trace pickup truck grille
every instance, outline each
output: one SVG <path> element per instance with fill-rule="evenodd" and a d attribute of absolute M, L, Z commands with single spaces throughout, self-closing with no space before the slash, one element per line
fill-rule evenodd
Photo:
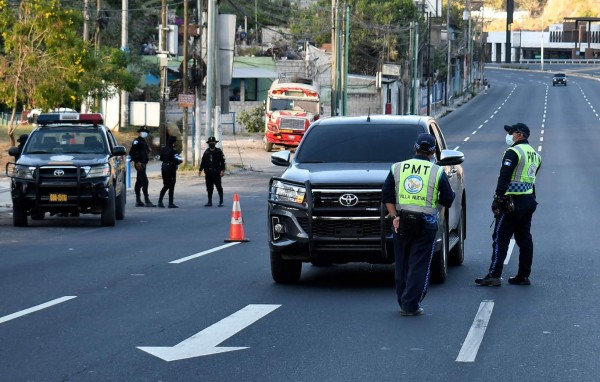
<path fill-rule="evenodd" d="M 79 171 L 80 177 L 84 177 L 85 175 L 84 171 L 80 168 L 74 167 L 65 167 L 53 166 L 51 167 L 40 167 L 39 170 L 40 171 L 39 175 L 40 179 L 65 180 L 76 180 L 78 171 Z M 63 175 L 56 175 L 61 174 Z"/>
<path fill-rule="evenodd" d="M 329 191 L 319 190 L 313 193 L 314 206 L 316 209 L 321 208 L 340 208 L 340 207 L 349 209 L 358 208 L 372 208 L 379 209 L 381 205 L 381 192 L 371 191 L 347 190 L 349 191 L 341 190 Z M 357 197 L 357 204 L 353 206 L 349 207 L 342 204 L 342 195 L 353 195 Z"/>
<path fill-rule="evenodd" d="M 306 119 L 292 118 L 281 118 L 280 121 L 280 129 L 300 130 L 304 132 L 305 128 Z"/>
<path fill-rule="evenodd" d="M 380 238 L 382 233 L 380 220 L 321 220 L 317 219 L 313 220 L 312 233 L 314 237 L 327 237 L 331 238 L 336 237 L 361 238 Z M 308 232 L 309 228 L 308 218 L 302 217 L 297 219 L 305 233 Z M 385 220 L 385 228 L 386 232 L 391 232 L 391 220 Z"/>

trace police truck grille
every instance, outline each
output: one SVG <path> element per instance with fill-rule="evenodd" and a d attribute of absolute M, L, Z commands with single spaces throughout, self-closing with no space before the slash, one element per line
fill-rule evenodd
<path fill-rule="evenodd" d="M 73 167 L 40 167 L 40 178 L 45 179 L 59 179 L 63 180 L 72 179 L 77 179 L 77 175 L 78 169 L 80 172 L 80 177 L 86 176 L 81 168 Z"/>
<path fill-rule="evenodd" d="M 331 192 L 325 192 L 315 191 L 313 194 L 314 205 L 315 209 L 324 208 L 339 208 L 341 207 L 350 210 L 354 208 L 362 209 L 367 208 L 374 208 L 379 209 L 381 206 L 381 192 L 366 192 L 355 190 L 347 190 L 349 191 Z M 356 205 L 349 207 L 342 205 L 340 201 L 341 196 L 348 194 L 354 195 L 359 199 Z"/>
<path fill-rule="evenodd" d="M 305 123 L 306 119 L 292 118 L 281 118 L 280 121 L 280 129 L 302 130 L 306 129 L 305 128 Z"/>

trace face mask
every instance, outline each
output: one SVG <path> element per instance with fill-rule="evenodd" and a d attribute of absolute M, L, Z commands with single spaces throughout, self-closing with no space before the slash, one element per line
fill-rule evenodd
<path fill-rule="evenodd" d="M 513 138 L 511 134 L 507 134 L 505 139 L 506 143 L 508 146 L 512 146 L 514 143 Z"/>
<path fill-rule="evenodd" d="M 216 144 L 214 143 L 210 143 L 209 146 L 211 148 L 215 148 Z"/>
<path fill-rule="evenodd" d="M 140 136 L 143 138 L 146 138 L 148 135 L 148 133 L 146 132 L 141 132 Z"/>

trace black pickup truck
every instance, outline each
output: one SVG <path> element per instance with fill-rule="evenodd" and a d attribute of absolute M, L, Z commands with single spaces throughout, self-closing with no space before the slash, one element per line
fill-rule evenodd
<path fill-rule="evenodd" d="M 300 280 L 303 261 L 318 265 L 363 262 L 377 264 L 392 264 L 394 257 L 391 221 L 386 218 L 387 211 L 381 200 L 381 189 L 392 164 L 414 156 L 413 146 L 418 135 L 425 132 L 433 134 L 437 142 L 436 160 L 444 169 L 457 196 L 449 211 L 440 206 L 439 215 L 439 227 L 431 276 L 433 282 L 443 282 L 446 278 L 448 264 L 462 264 L 464 257 L 464 244 L 466 236 L 466 197 L 461 164 L 464 158 L 461 152 L 448 149 L 439 125 L 431 116 L 387 116 L 335 117 L 320 120 L 311 125 L 293 157 L 290 151 L 282 151 L 272 154 L 272 164 L 288 167 L 281 177 L 272 177 L 269 186 L 268 209 L 268 232 L 272 277 L 277 283 L 294 283 Z"/>
<path fill-rule="evenodd" d="M 19 159 L 6 165 L 6 173 L 11 179 L 11 192 L 13 207 L 13 226 L 27 226 L 29 215 L 32 220 L 43 220 L 46 213 L 77 216 L 81 213 L 100 214 L 102 226 L 115 226 L 115 220 L 122 220 L 125 215 L 126 194 L 125 173 L 125 147 L 118 145 L 112 133 L 104 126 L 101 114 L 95 113 L 86 114 L 72 113 L 50 113 L 39 115 L 37 121 L 38 127 L 32 131 L 22 150 L 16 147 L 10 147 L 9 154 Z"/>

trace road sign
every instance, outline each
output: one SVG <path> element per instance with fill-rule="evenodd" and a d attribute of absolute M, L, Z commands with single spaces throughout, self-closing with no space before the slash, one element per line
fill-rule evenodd
<path fill-rule="evenodd" d="M 179 94 L 178 99 L 178 103 L 180 107 L 194 107 L 195 103 L 195 95 L 193 94 Z"/>

